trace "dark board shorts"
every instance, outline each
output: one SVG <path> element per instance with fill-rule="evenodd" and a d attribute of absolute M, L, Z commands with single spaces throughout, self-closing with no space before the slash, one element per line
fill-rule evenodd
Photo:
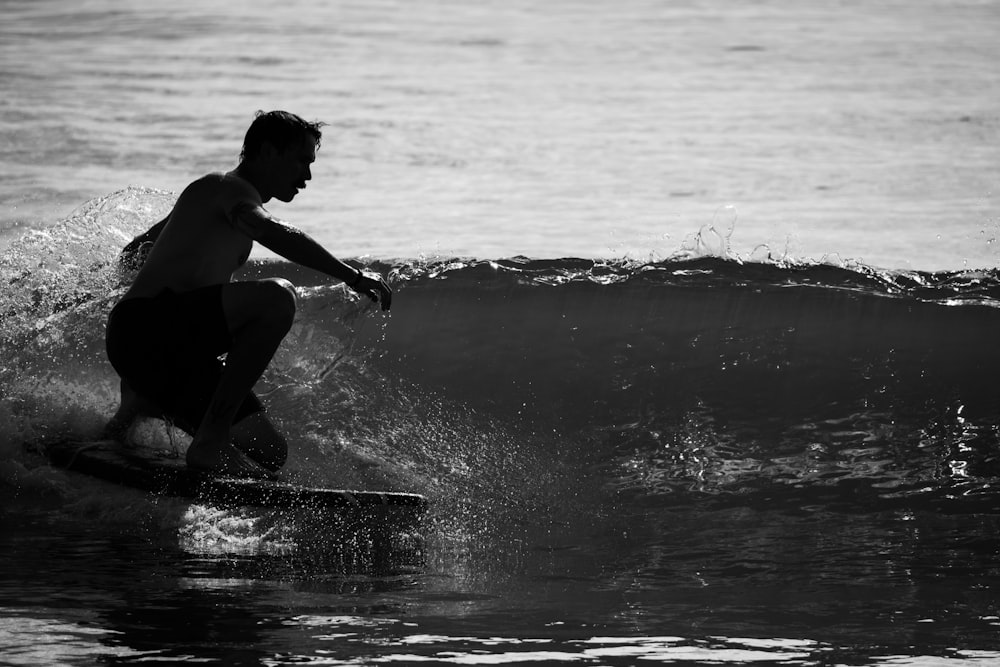
<path fill-rule="evenodd" d="M 232 344 L 222 305 L 222 285 L 213 285 L 179 294 L 167 291 L 155 297 L 127 299 L 118 303 L 109 314 L 106 342 L 109 360 L 118 373 L 138 394 L 159 406 L 167 417 L 189 432 L 197 429 L 219 382 L 224 366 L 220 358 L 227 353 Z M 234 423 L 263 410 L 263 406 L 251 391 L 239 407 Z"/>

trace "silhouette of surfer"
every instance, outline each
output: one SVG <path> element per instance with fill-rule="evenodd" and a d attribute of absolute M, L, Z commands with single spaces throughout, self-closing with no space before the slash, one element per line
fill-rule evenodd
<path fill-rule="evenodd" d="M 304 232 L 272 216 L 262 205 L 274 198 L 288 203 L 306 186 L 321 138 L 321 125 L 284 111 L 258 112 L 246 134 L 238 167 L 226 173 L 212 173 L 195 180 L 182 191 L 169 215 L 124 247 L 121 262 L 139 268 L 132 285 L 109 314 L 106 338 L 108 357 L 121 378 L 121 405 L 106 427 L 105 435 L 123 442 L 136 419 L 142 415 L 165 417 L 193 436 L 185 458 L 189 467 L 218 474 L 263 477 L 280 468 L 287 458 L 288 444 L 272 423 L 252 390 L 292 325 L 296 307 L 295 287 L 282 278 L 232 282 L 232 274 L 247 261 L 255 241 L 288 260 L 324 273 L 390 309 L 392 292 L 382 276 L 367 274 L 339 260 Z"/>

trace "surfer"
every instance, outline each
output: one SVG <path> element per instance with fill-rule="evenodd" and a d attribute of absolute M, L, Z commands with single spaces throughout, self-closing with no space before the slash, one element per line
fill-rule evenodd
<path fill-rule="evenodd" d="M 189 467 L 226 475 L 265 477 L 285 464 L 288 444 L 269 419 L 252 390 L 292 325 L 296 307 L 295 286 L 281 278 L 234 282 L 231 275 L 246 262 L 255 241 L 288 260 L 325 273 L 389 309 L 393 292 L 381 276 L 364 273 L 337 259 L 307 234 L 275 218 L 262 207 L 273 198 L 289 203 L 307 184 L 321 139 L 321 123 L 310 123 L 287 111 L 258 112 L 246 133 L 238 167 L 227 173 L 211 173 L 192 182 L 181 193 L 167 217 L 125 247 L 121 260 L 140 267 L 133 283 L 109 315 L 106 340 L 108 357 L 121 379 L 121 405 L 106 427 L 106 436 L 124 442 L 133 423 L 140 415 L 164 417 L 193 436 L 185 458 Z"/>

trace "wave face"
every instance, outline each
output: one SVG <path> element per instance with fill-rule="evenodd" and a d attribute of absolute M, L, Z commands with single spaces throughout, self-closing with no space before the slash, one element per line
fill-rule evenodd
<path fill-rule="evenodd" d="M 538 445 L 566 461 L 586 462 L 586 475 L 597 475 L 601 485 L 649 502 L 676 501 L 677 492 L 736 494 L 777 485 L 798 488 L 862 483 L 875 501 L 890 487 L 896 494 L 975 495 L 996 477 L 1000 308 L 997 273 L 933 274 L 882 272 L 865 267 L 751 265 L 709 256 L 640 264 L 565 259 L 447 262 L 397 268 L 401 288 L 392 321 L 371 344 L 380 355 L 373 367 L 448 397 L 456 405 L 490 413 L 542 440 Z"/>
<path fill-rule="evenodd" d="M 239 279 L 280 275 L 299 286 L 300 302 L 296 324 L 257 388 L 273 417 L 288 433 L 294 446 L 285 476 L 303 482 L 427 492 L 450 512 L 451 527 L 537 506 L 575 508 L 594 492 L 621 504 L 656 506 L 708 499 L 722 503 L 754 497 L 798 507 L 816 503 L 853 512 L 916 502 L 945 508 L 997 507 L 989 488 L 1000 474 L 998 451 L 1000 352 L 1000 275 L 997 271 L 948 273 L 887 272 L 860 265 L 744 263 L 731 258 L 686 256 L 651 263 L 573 259 L 417 259 L 375 263 L 370 267 L 389 275 L 396 292 L 392 313 L 385 316 L 341 286 L 281 261 L 254 261 Z M 133 188 L 90 203 L 49 230 L 29 232 L 11 245 L 2 261 L 0 441 L 3 481 L 23 497 L 48 493 L 43 464 L 23 446 L 66 435 L 93 436 L 115 408 L 117 380 L 103 353 L 104 318 L 129 278 L 116 273 L 115 258 L 120 247 L 171 205 L 168 194 Z M 174 443 L 182 436 L 152 422 L 138 436 Z"/>

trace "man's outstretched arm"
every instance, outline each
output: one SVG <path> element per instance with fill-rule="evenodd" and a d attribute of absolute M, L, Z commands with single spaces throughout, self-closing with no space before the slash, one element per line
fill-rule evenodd
<path fill-rule="evenodd" d="M 391 308 L 392 291 L 381 276 L 375 277 L 365 274 L 336 258 L 311 237 L 300 230 L 277 219 L 260 206 L 241 202 L 234 208 L 231 215 L 232 223 L 237 229 L 275 253 L 294 263 L 319 271 L 344 282 L 357 292 L 379 302 L 383 310 Z"/>

